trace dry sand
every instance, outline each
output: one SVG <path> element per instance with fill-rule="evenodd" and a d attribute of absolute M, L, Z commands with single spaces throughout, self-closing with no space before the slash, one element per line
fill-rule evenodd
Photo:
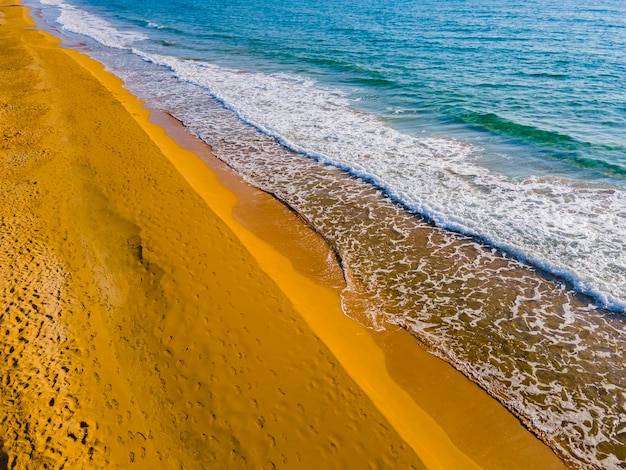
<path fill-rule="evenodd" d="M 20 5 L 0 0 L 0 382 L 0 468 L 285 468 L 561 468 L 559 460 L 492 399 L 445 364 L 426 354 L 405 331 L 370 332 L 341 314 L 338 292 L 343 278 L 323 242 L 295 216 L 269 196 L 249 188 L 210 157 L 210 151 L 162 115 L 153 115 L 178 141 L 171 139 L 119 82 L 86 56 L 60 48 L 53 38 L 35 29 Z"/>

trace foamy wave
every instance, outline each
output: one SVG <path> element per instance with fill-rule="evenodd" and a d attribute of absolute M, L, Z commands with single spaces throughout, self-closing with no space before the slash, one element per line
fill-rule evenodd
<path fill-rule="evenodd" d="M 346 95 L 340 91 L 324 89 L 312 80 L 290 75 L 249 73 L 200 62 L 137 52 L 147 60 L 171 68 L 179 78 L 206 88 L 219 100 L 244 120 L 291 149 L 346 170 L 382 188 L 395 200 L 432 220 L 439 226 L 475 236 L 571 281 L 579 291 L 594 296 L 601 305 L 616 310 L 626 309 L 626 259 L 622 242 L 626 237 L 626 194 L 622 189 L 596 187 L 558 178 L 530 178 L 514 180 L 491 172 L 473 162 L 480 149 L 457 140 L 445 138 L 416 138 L 396 131 L 375 117 L 352 109 Z"/>
<path fill-rule="evenodd" d="M 568 455 L 582 468 L 622 468 L 625 400 L 622 352 L 626 351 L 626 330 L 622 315 L 606 315 L 561 284 L 549 282 L 520 263 L 502 256 L 499 252 L 444 230 L 434 230 L 380 194 L 369 184 L 278 145 L 276 140 L 302 153 L 345 169 L 381 187 L 396 201 L 429 216 L 443 226 L 481 236 L 498 245 L 581 282 L 578 288 L 619 300 L 624 298 L 623 249 L 616 241 L 624 237 L 625 203 L 623 191 L 588 186 L 556 178 L 507 179 L 476 165 L 474 159 L 482 150 L 457 140 L 441 138 L 419 139 L 396 132 L 382 121 L 352 109 L 349 97 L 340 91 L 323 89 L 312 80 L 294 76 L 254 74 L 134 51 L 147 60 L 167 67 L 154 66 L 120 50 L 94 48 L 91 52 L 119 74 L 134 91 L 152 105 L 169 111 L 212 146 L 213 151 L 250 182 L 284 200 L 331 242 L 342 259 L 349 287 L 341 295 L 346 313 L 365 312 L 365 323 L 378 328 L 393 322 L 413 332 L 436 353 L 482 384 L 564 455 Z M 601 278 L 614 262 L 616 275 Z M 239 118 L 218 104 L 214 97 L 237 114 Z"/>
<path fill-rule="evenodd" d="M 543 439 L 564 455 L 568 455 L 582 468 L 618 468 L 624 397 L 610 390 L 619 390 L 624 377 L 620 367 L 626 336 L 623 319 L 595 309 L 563 285 L 547 281 L 518 262 L 502 257 L 499 253 L 445 230 L 436 230 L 407 213 L 364 182 L 292 152 L 245 123 L 211 98 L 207 87 L 200 88 L 189 81 L 176 79 L 168 69 L 145 63 L 124 76 L 139 86 L 134 90 L 156 106 L 170 111 L 191 130 L 211 145 L 215 153 L 251 183 L 287 202 L 334 246 L 342 260 L 349 287 L 341 294 L 345 313 L 376 329 L 394 323 L 409 329 L 439 355 L 473 378 L 523 418 L 529 427 L 543 434 Z M 454 153 L 459 144 L 466 151 L 468 147 L 455 140 L 423 139 L 421 144 L 447 150 L 461 163 L 480 150 Z M 123 71 L 129 66 L 127 54 L 117 54 Z M 465 177 L 474 175 L 457 168 L 456 173 Z"/>
<path fill-rule="evenodd" d="M 106 20 L 58 0 L 40 0 L 41 4 L 58 7 L 60 11 L 57 21 L 66 31 L 83 35 L 89 37 L 106 46 L 121 49 L 127 49 L 136 42 L 148 39 L 148 37 L 136 31 L 122 31 L 114 27 Z"/>
<path fill-rule="evenodd" d="M 156 29 L 165 29 L 166 27 L 156 23 L 151 22 L 147 22 L 147 27 L 148 27 Z"/>

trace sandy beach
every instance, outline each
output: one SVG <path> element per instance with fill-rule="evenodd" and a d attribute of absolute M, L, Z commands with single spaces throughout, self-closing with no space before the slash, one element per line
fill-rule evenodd
<path fill-rule="evenodd" d="M 0 469 L 59 468 L 483 468 L 564 468 L 560 460 L 496 401 L 448 365 L 430 355 L 403 329 L 372 332 L 345 316 L 341 310 L 342 272 L 327 245 L 300 219 L 272 197 L 245 184 L 167 114 L 147 110 L 103 66 L 77 51 L 61 48 L 53 37 L 36 29 L 26 10 L 12 1 L 0 0 L 0 188 L 0 301 Z"/>

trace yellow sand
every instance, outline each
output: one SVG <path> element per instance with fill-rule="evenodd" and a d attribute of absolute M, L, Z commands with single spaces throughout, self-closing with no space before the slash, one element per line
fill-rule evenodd
<path fill-rule="evenodd" d="M 372 333 L 342 315 L 336 286 L 342 281 L 336 266 L 325 262 L 328 249 L 296 217 L 266 195 L 252 191 L 213 162 L 226 188 L 196 154 L 179 146 L 122 87 L 120 82 L 87 57 L 58 47 L 54 38 L 34 29 L 22 8 L 6 0 L 0 0 L 0 365 L 0 467 L 31 468 L 237 468 L 245 466 L 252 468 L 560 468 L 560 461 L 496 403 L 446 365 L 424 353 L 404 331 Z M 290 232 L 289 244 L 280 236 Z"/>

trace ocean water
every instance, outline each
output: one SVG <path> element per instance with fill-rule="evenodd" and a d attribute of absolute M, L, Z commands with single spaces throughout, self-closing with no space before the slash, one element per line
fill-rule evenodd
<path fill-rule="evenodd" d="M 103 63 L 151 106 L 165 110 L 213 147 L 214 152 L 251 183 L 272 193 L 295 210 L 328 241 L 341 259 L 348 286 L 343 294 L 344 312 L 373 328 L 401 325 L 439 356 L 454 365 L 496 397 L 571 464 L 585 468 L 625 468 L 626 456 L 626 53 L 626 4 L 618 0 L 506 2 L 502 0 L 409 0 L 321 1 L 174 0 L 168 3 L 121 0 L 29 0 L 41 25 Z"/>

